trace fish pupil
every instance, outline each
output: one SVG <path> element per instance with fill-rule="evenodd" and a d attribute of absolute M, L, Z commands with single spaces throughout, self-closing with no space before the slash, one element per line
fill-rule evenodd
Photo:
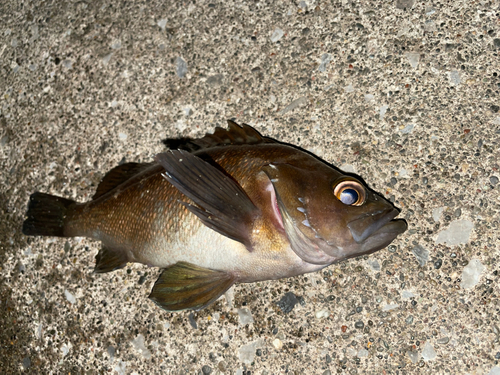
<path fill-rule="evenodd" d="M 351 205 L 357 202 L 359 197 L 359 195 L 356 190 L 352 189 L 346 189 L 341 192 L 340 197 L 340 201 L 345 204 L 347 205 Z"/>

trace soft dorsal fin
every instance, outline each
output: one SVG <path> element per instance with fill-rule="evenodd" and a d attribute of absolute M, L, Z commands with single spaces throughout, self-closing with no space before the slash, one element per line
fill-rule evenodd
<path fill-rule="evenodd" d="M 97 188 L 95 195 L 93 196 L 93 200 L 97 199 L 115 188 L 139 173 L 151 166 L 151 163 L 127 163 L 118 166 L 110 170 L 103 178 Z"/>
<path fill-rule="evenodd" d="M 259 132 L 252 127 L 245 124 L 239 125 L 232 120 L 228 120 L 228 129 L 224 129 L 220 127 L 216 127 L 213 134 L 207 134 L 203 137 L 198 139 L 185 138 L 173 139 L 167 139 L 163 140 L 164 144 L 171 149 L 179 149 L 193 152 L 198 150 L 230 145 L 250 145 L 264 143 L 275 143 L 276 141 L 270 138 L 262 136 Z"/>

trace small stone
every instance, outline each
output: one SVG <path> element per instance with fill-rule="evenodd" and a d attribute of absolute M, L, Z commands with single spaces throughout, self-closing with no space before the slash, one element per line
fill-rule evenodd
<path fill-rule="evenodd" d="M 221 86 L 223 82 L 224 77 L 223 74 L 216 74 L 209 77 L 208 77 L 206 81 L 209 86 L 216 87 Z"/>
<path fill-rule="evenodd" d="M 493 41 L 494 47 L 496 48 L 500 48 L 500 38 L 495 38 Z"/>
<path fill-rule="evenodd" d="M 412 250 L 412 252 L 416 258 L 418 262 L 421 267 L 425 266 L 425 265 L 429 259 L 429 251 L 420 245 L 418 243 Z"/>
<path fill-rule="evenodd" d="M 461 79 L 459 71 L 453 70 L 448 73 L 449 75 L 449 81 L 451 86 L 456 86 L 460 84 L 461 83 Z"/>
<path fill-rule="evenodd" d="M 121 48 L 122 44 L 120 40 L 116 40 L 111 44 L 111 48 L 115 50 L 117 50 Z"/>
<path fill-rule="evenodd" d="M 367 349 L 360 349 L 357 354 L 358 359 L 359 358 L 368 357 L 369 353 Z"/>
<path fill-rule="evenodd" d="M 145 359 L 150 359 L 151 357 L 151 352 L 146 348 L 145 343 L 145 338 L 142 334 L 138 334 L 136 338 L 131 341 L 132 344 L 136 350 L 140 352 Z"/>
<path fill-rule="evenodd" d="M 323 309 L 318 311 L 315 313 L 316 318 L 321 319 L 321 318 L 325 318 L 329 317 L 330 313 L 327 309 Z"/>
<path fill-rule="evenodd" d="M 415 297 L 415 296 L 412 292 L 405 290 L 403 290 L 401 295 L 402 299 L 409 299 Z"/>
<path fill-rule="evenodd" d="M 146 275 L 141 275 L 138 281 L 139 286 L 140 285 L 144 284 L 144 283 L 146 280 Z"/>
<path fill-rule="evenodd" d="M 300 302 L 300 300 L 295 294 L 291 292 L 287 292 L 278 302 L 276 302 L 277 306 L 281 309 L 282 312 L 286 314 L 292 311 L 295 305 Z"/>
<path fill-rule="evenodd" d="M 293 110 L 303 104 L 307 103 L 307 98 L 304 96 L 295 100 L 282 110 L 279 113 L 282 115 Z"/>
<path fill-rule="evenodd" d="M 61 346 L 62 356 L 65 357 L 69 352 L 73 346 L 70 341 L 67 344 L 65 343 Z"/>
<path fill-rule="evenodd" d="M 117 375 L 125 375 L 126 373 L 127 362 L 125 362 L 119 359 L 118 362 L 113 369 L 115 371 L 119 374 Z"/>
<path fill-rule="evenodd" d="M 283 37 L 284 33 L 282 29 L 276 28 L 273 32 L 271 36 L 271 40 L 274 44 L 275 43 L 280 40 Z"/>
<path fill-rule="evenodd" d="M 444 212 L 445 207 L 438 207 L 440 208 L 433 209 L 432 214 L 433 220 L 437 223 L 439 222 L 443 212 Z"/>
<path fill-rule="evenodd" d="M 390 311 L 395 309 L 399 307 L 399 304 L 394 303 L 392 304 L 387 304 L 382 307 L 382 311 Z"/>
<path fill-rule="evenodd" d="M 378 260 L 369 258 L 367 261 L 367 263 L 372 270 L 376 272 L 379 272 L 381 269 L 380 262 L 379 264 Z"/>
<path fill-rule="evenodd" d="M 110 60 L 113 55 L 113 53 L 112 52 L 108 54 L 103 57 L 102 60 L 103 64 L 106 65 L 108 64 Z"/>
<path fill-rule="evenodd" d="M 412 363 L 417 363 L 419 359 L 419 353 L 416 351 L 407 351 L 407 353 Z"/>
<path fill-rule="evenodd" d="M 126 133 L 120 132 L 118 134 L 119 139 L 123 141 L 127 139 L 128 137 Z"/>
<path fill-rule="evenodd" d="M 437 343 L 440 344 L 444 345 L 448 343 L 450 339 L 448 338 L 450 337 L 444 337 L 439 339 L 438 338 Z"/>
<path fill-rule="evenodd" d="M 76 299 L 69 291 L 65 289 L 64 292 L 66 298 L 71 304 L 75 304 L 76 303 Z"/>
<path fill-rule="evenodd" d="M 331 60 L 332 58 L 330 54 L 326 53 L 321 56 L 321 62 L 318 68 L 319 71 L 321 72 L 325 72 L 328 64 Z"/>
<path fill-rule="evenodd" d="M 436 244 L 439 244 L 443 243 L 450 246 L 453 246 L 469 242 L 470 235 L 473 228 L 473 223 L 466 219 L 458 220 L 451 223 L 448 228 L 439 232 L 438 236 L 436 240 Z"/>
<path fill-rule="evenodd" d="M 414 319 L 414 317 L 410 315 L 410 316 L 405 319 L 406 324 L 410 325 L 411 324 L 413 323 Z"/>
<path fill-rule="evenodd" d="M 463 269 L 462 275 L 461 288 L 468 289 L 472 288 L 478 284 L 481 275 L 485 269 L 480 260 L 476 259 L 471 259 L 467 266 Z"/>
<path fill-rule="evenodd" d="M 356 329 L 363 329 L 364 327 L 364 323 L 361 321 L 357 321 L 354 326 L 355 326 Z"/>
<path fill-rule="evenodd" d="M 491 184 L 494 185 L 498 184 L 499 180 L 499 178 L 495 176 L 491 176 L 490 179 L 489 178 Z"/>
<path fill-rule="evenodd" d="M 176 60 L 176 73 L 179 78 L 183 78 L 186 76 L 188 69 L 186 61 L 181 57 L 177 57 Z"/>
<path fill-rule="evenodd" d="M 277 339 L 273 340 L 272 345 L 278 350 L 282 349 L 283 345 L 282 341 L 280 339 L 276 338 Z"/>
<path fill-rule="evenodd" d="M 62 64 L 64 67 L 64 68 L 68 69 L 68 70 L 72 68 L 72 64 L 73 64 L 72 60 L 68 59 L 64 59 L 66 60 L 63 60 Z"/>
<path fill-rule="evenodd" d="M 399 9 L 403 9 L 403 10 L 412 8 L 415 2 L 415 0 L 397 0 L 396 3 L 396 8 Z"/>
<path fill-rule="evenodd" d="M 437 259 L 434 263 L 434 268 L 436 269 L 440 269 L 442 265 L 443 261 L 442 263 L 442 259 Z"/>
<path fill-rule="evenodd" d="M 422 357 L 424 361 L 429 361 L 435 359 L 437 355 L 432 345 L 428 342 L 426 342 L 423 349 L 422 353 Z"/>
<path fill-rule="evenodd" d="M 351 93 L 355 91 L 353 86 L 354 85 L 351 84 L 347 85 L 345 88 L 344 86 L 344 91 L 347 93 Z"/>
<path fill-rule="evenodd" d="M 383 120 L 387 111 L 388 108 L 390 108 L 386 105 L 384 105 L 379 108 L 379 115 L 381 120 Z"/>
<path fill-rule="evenodd" d="M 419 53 L 411 52 L 410 53 L 406 53 L 406 56 L 412 68 L 416 69 L 418 66 L 420 58 L 420 54 Z"/>
<path fill-rule="evenodd" d="M 114 347 L 110 345 L 109 347 L 108 345 L 107 351 L 111 361 L 115 358 L 114 357 L 116 351 Z"/>
<path fill-rule="evenodd" d="M 162 30 L 166 30 L 165 29 L 167 23 L 167 19 L 162 19 L 158 21 L 157 24 Z"/>
<path fill-rule="evenodd" d="M 239 320 L 240 318 L 240 323 L 243 325 L 254 323 L 254 320 L 250 311 L 248 308 L 239 308 L 238 310 Z"/>
<path fill-rule="evenodd" d="M 415 124 L 410 124 L 406 126 L 402 129 L 399 131 L 403 134 L 408 134 L 412 133 L 415 127 Z"/>
<path fill-rule="evenodd" d="M 434 21 L 432 20 L 426 20 L 424 24 L 424 31 L 429 33 L 437 31 L 437 27 Z"/>
<path fill-rule="evenodd" d="M 344 172 L 351 173 L 356 173 L 356 171 L 355 167 L 351 164 L 343 164 L 338 168 Z"/>
<path fill-rule="evenodd" d="M 212 368 L 210 366 L 206 365 L 205 365 L 202 367 L 202 371 L 203 375 L 208 375 L 212 373 Z"/>
<path fill-rule="evenodd" d="M 27 370 L 31 365 L 31 361 L 30 357 L 25 357 L 22 362 L 22 365 L 25 370 Z"/>
<path fill-rule="evenodd" d="M 485 375 L 500 375 L 500 367 L 496 366 L 492 367 L 492 368 L 488 374 Z"/>

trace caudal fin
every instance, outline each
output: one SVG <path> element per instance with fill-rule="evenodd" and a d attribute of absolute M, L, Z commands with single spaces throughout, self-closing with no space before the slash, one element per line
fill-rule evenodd
<path fill-rule="evenodd" d="M 64 237 L 64 225 L 67 212 L 69 207 L 75 203 L 74 201 L 44 193 L 36 192 L 30 196 L 30 200 L 28 206 L 27 217 L 23 224 L 22 233 L 26 235 L 41 236 L 51 236 Z"/>

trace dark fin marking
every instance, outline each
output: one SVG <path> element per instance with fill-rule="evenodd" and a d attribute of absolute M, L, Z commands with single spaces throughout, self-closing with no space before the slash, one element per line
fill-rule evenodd
<path fill-rule="evenodd" d="M 27 217 L 23 224 L 22 231 L 23 235 L 42 236 L 48 236 L 65 237 L 64 231 L 65 219 L 68 210 L 72 205 L 77 203 L 75 201 L 52 195 L 38 192 L 34 192 L 30 197 L 28 206 Z"/>
<path fill-rule="evenodd" d="M 113 271 L 122 268 L 127 264 L 128 260 L 125 252 L 121 250 L 112 249 L 103 245 L 103 246 L 96 256 L 96 264 L 93 272 L 100 273 L 104 273 Z"/>
<path fill-rule="evenodd" d="M 172 139 L 166 139 L 162 141 L 169 149 L 179 149 L 191 152 L 197 151 L 201 149 L 207 149 L 221 146 L 234 145 L 251 145 L 263 143 L 277 143 L 277 141 L 267 137 L 262 136 L 259 132 L 249 125 L 244 124 L 240 126 L 232 120 L 228 120 L 228 129 L 216 127 L 213 134 L 207 134 L 203 137 L 199 139 L 184 138 Z"/>
<path fill-rule="evenodd" d="M 102 196 L 141 172 L 151 166 L 151 163 L 127 163 L 118 166 L 110 170 L 103 178 L 98 186 L 95 194 L 92 199 L 94 200 Z"/>
<path fill-rule="evenodd" d="M 182 193 L 194 202 L 199 208 L 185 202 L 186 207 L 193 213 L 198 216 L 205 225 L 227 237 L 242 243 L 250 250 L 251 249 L 250 236 L 253 222 L 259 211 L 239 184 L 214 166 L 187 151 L 177 150 L 171 150 L 155 156 L 155 160 L 161 164 L 165 169 L 164 177 Z"/>
<path fill-rule="evenodd" d="M 204 308 L 212 303 L 235 283 L 236 279 L 232 274 L 222 271 L 217 271 L 201 267 L 185 262 L 179 262 L 166 268 L 155 283 L 149 298 L 157 304 L 161 308 L 168 311 L 176 311 L 190 309 L 199 310 Z"/>

